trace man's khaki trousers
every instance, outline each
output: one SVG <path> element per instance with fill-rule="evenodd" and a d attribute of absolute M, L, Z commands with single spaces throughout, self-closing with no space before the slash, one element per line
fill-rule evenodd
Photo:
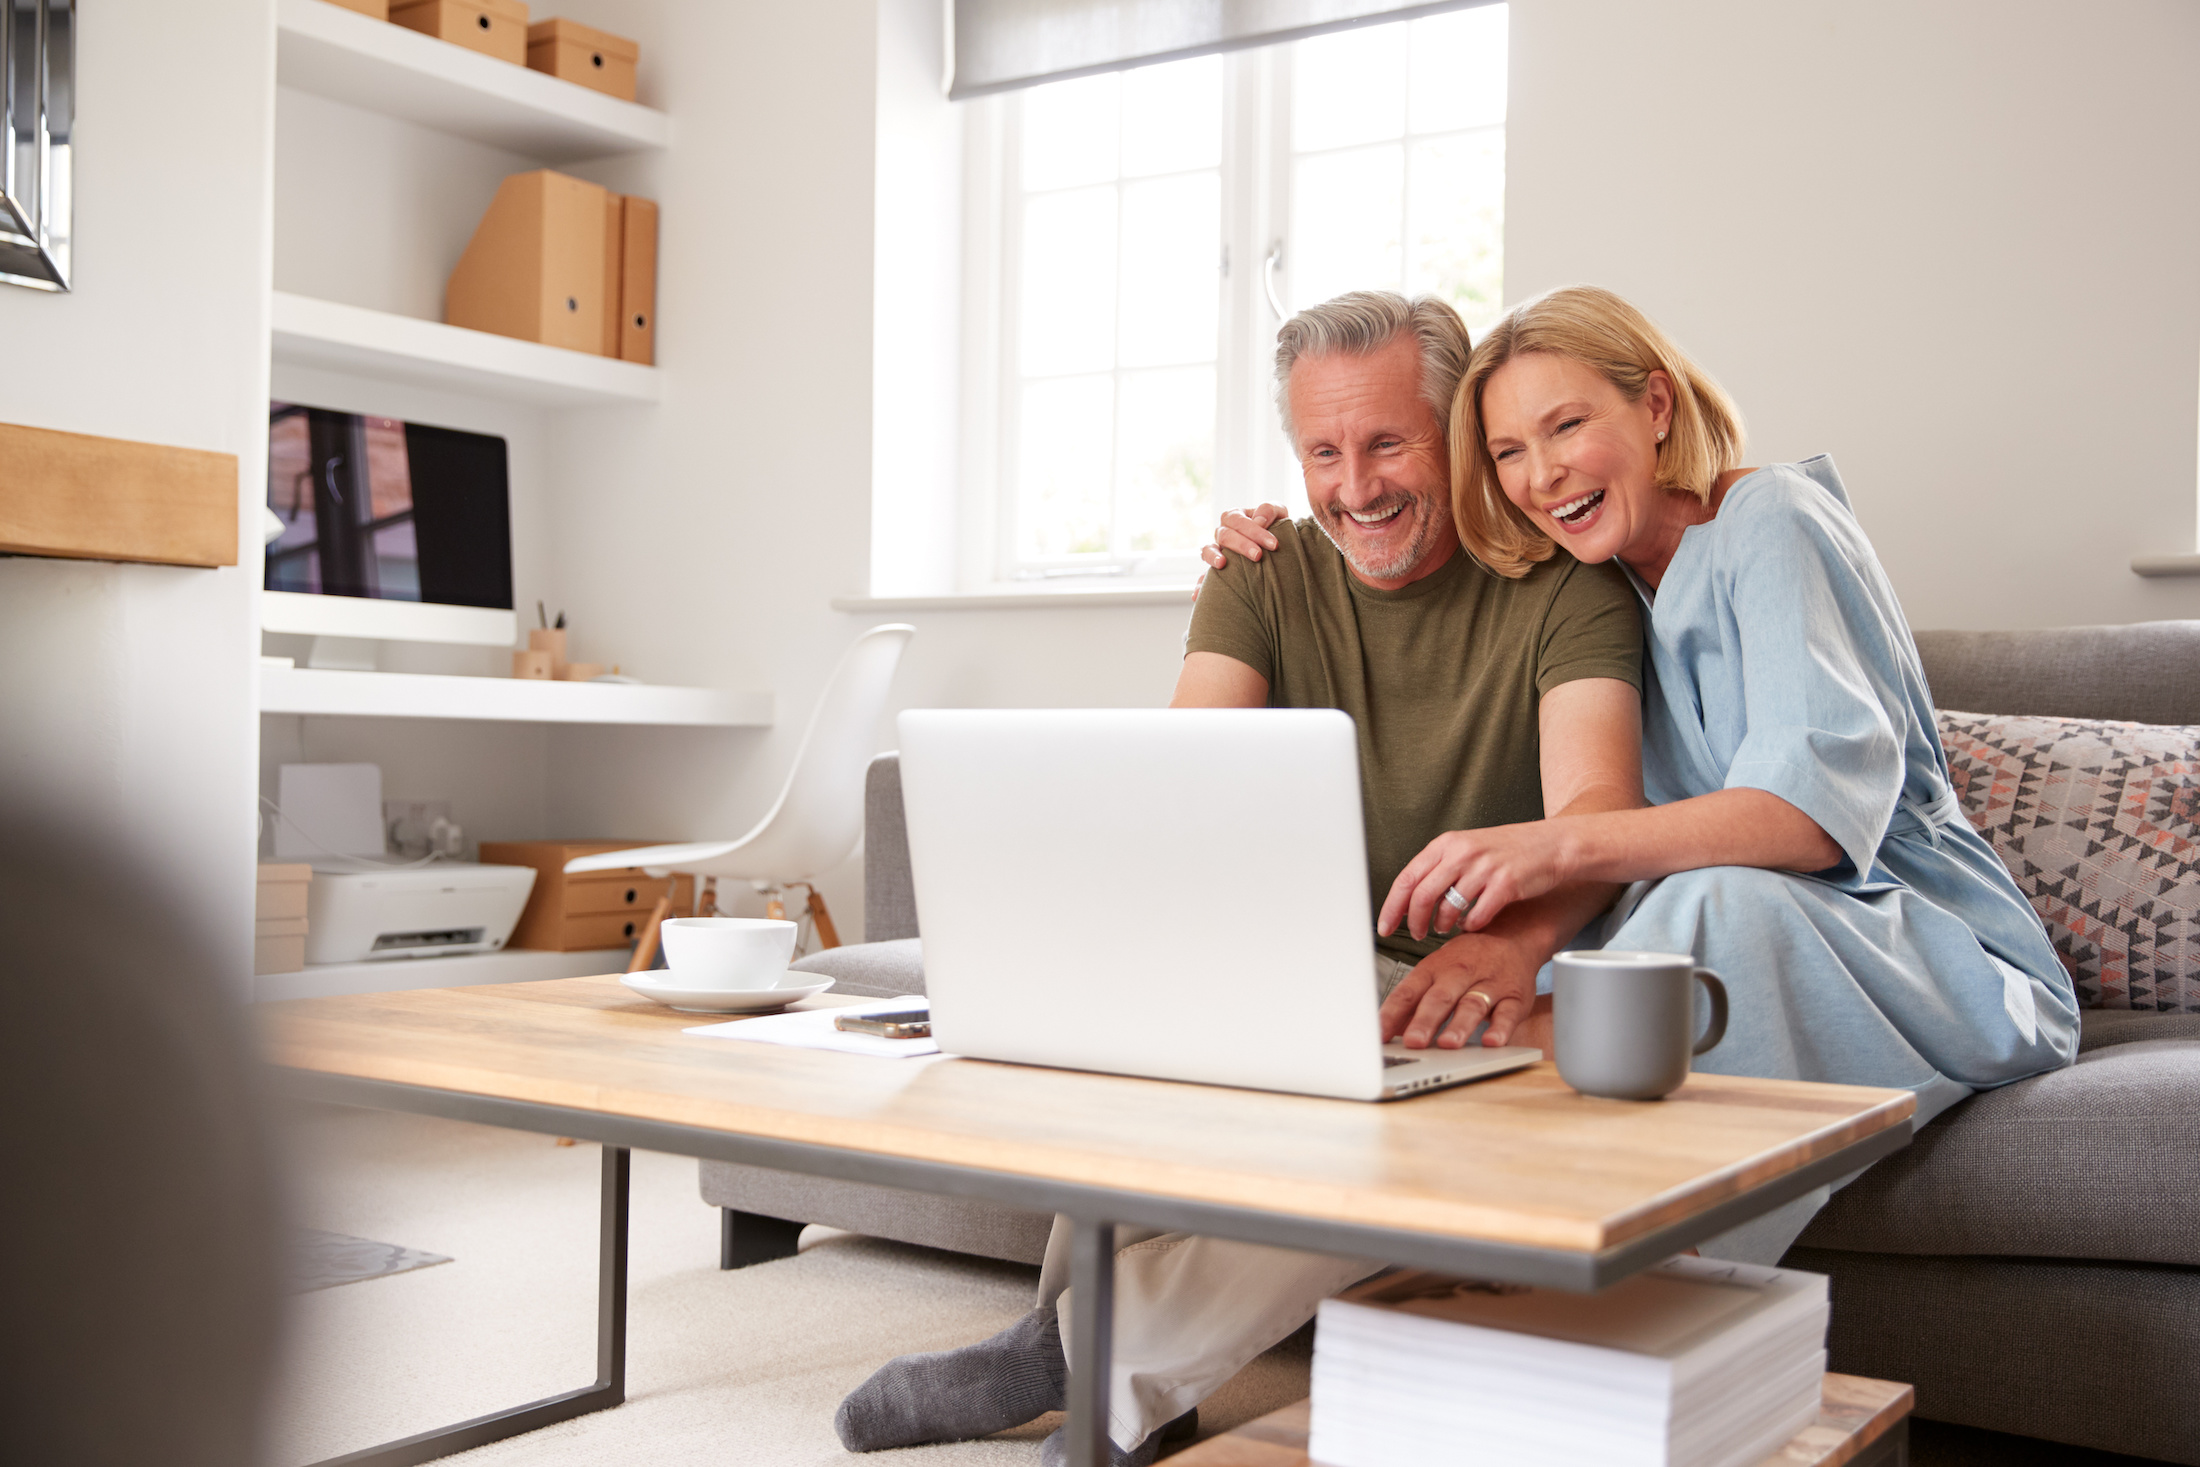
<path fill-rule="evenodd" d="M 1175 1232 L 1117 1226 L 1109 1434 L 1120 1449 L 1131 1450 L 1157 1429 L 1198 1404 L 1262 1352 L 1311 1319 L 1321 1300 L 1383 1269 L 1382 1263 L 1312 1254 Z M 1071 1224 L 1057 1216 L 1043 1263 L 1037 1303 L 1057 1307 L 1066 1357 L 1072 1336 Z M 1377 988 L 1385 997 L 1411 966 L 1379 954 L 1376 961 Z"/>

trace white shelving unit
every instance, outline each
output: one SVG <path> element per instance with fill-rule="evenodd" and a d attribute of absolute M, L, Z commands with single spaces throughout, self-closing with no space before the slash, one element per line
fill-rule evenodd
<path fill-rule="evenodd" d="M 483 954 L 354 963 L 310 965 L 298 972 L 256 975 L 253 980 L 254 999 L 261 1002 L 355 994 L 549 980 L 623 972 L 630 956 L 624 947 L 606 950 L 567 952 L 515 949 Z"/>
<path fill-rule="evenodd" d="M 421 674 L 335 671 L 263 664 L 259 670 L 262 713 L 614 725 L 713 727 L 767 727 L 773 720 L 772 693 L 636 684 L 609 684 Z"/>
<path fill-rule="evenodd" d="M 555 163 L 669 146 L 673 133 L 669 115 L 594 91 L 317 0 L 277 0 L 277 84 Z"/>
<path fill-rule="evenodd" d="M 272 298 L 272 355 L 279 362 L 328 368 L 418 385 L 546 405 L 587 406 L 650 403 L 659 400 L 659 376 L 655 367 L 277 291 Z M 302 4 L 323 6 L 323 0 L 296 0 Z"/>

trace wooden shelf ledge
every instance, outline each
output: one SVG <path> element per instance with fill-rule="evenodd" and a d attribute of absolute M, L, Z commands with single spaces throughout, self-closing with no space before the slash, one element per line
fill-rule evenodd
<path fill-rule="evenodd" d="M 0 553 L 146 563 L 208 568 L 237 565 L 239 538 L 239 462 L 234 455 L 0 423 Z"/>

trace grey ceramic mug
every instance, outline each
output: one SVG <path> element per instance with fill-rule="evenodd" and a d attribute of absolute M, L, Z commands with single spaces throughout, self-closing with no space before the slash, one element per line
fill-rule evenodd
<path fill-rule="evenodd" d="M 1657 1099 L 1671 1093 L 1687 1079 L 1692 1057 L 1707 1052 L 1723 1038 L 1728 1018 L 1728 996 L 1720 978 L 1685 955 L 1607 950 L 1566 952 L 1554 957 L 1554 1058 L 1563 1081 L 1582 1094 L 1621 1099 Z M 1710 1024 L 1701 1039 L 1694 1038 L 1694 987 L 1703 984 L 1711 1001 Z"/>

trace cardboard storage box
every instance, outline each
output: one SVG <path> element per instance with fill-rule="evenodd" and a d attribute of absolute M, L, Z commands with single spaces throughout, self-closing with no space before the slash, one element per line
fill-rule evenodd
<path fill-rule="evenodd" d="M 550 19 L 528 27 L 526 63 L 530 68 L 629 101 L 635 100 L 638 45 L 632 41 L 564 19 Z"/>
<path fill-rule="evenodd" d="M 309 887 L 312 873 L 310 864 L 263 862 L 258 867 L 255 907 L 254 975 L 297 972 L 304 967 Z"/>
<path fill-rule="evenodd" d="M 387 17 L 391 22 L 515 65 L 526 65 L 528 48 L 528 7 L 519 0 L 398 0 Z"/>
<path fill-rule="evenodd" d="M 305 935 L 301 932 L 295 935 L 275 936 L 255 936 L 254 976 L 300 972 L 305 965 Z"/>
<path fill-rule="evenodd" d="M 328 1 L 342 8 L 363 14 L 377 20 L 385 21 L 389 20 L 389 0 L 330 0 Z"/>
<path fill-rule="evenodd" d="M 643 841 L 525 842 L 482 842 L 480 849 L 483 863 L 532 866 L 539 874 L 507 947 L 571 951 L 618 947 L 633 942 L 640 934 L 658 899 L 673 888 L 673 915 L 690 915 L 694 902 L 692 877 L 650 878 L 637 867 L 569 876 L 563 870 L 565 862 L 576 857 L 651 843 Z"/>

